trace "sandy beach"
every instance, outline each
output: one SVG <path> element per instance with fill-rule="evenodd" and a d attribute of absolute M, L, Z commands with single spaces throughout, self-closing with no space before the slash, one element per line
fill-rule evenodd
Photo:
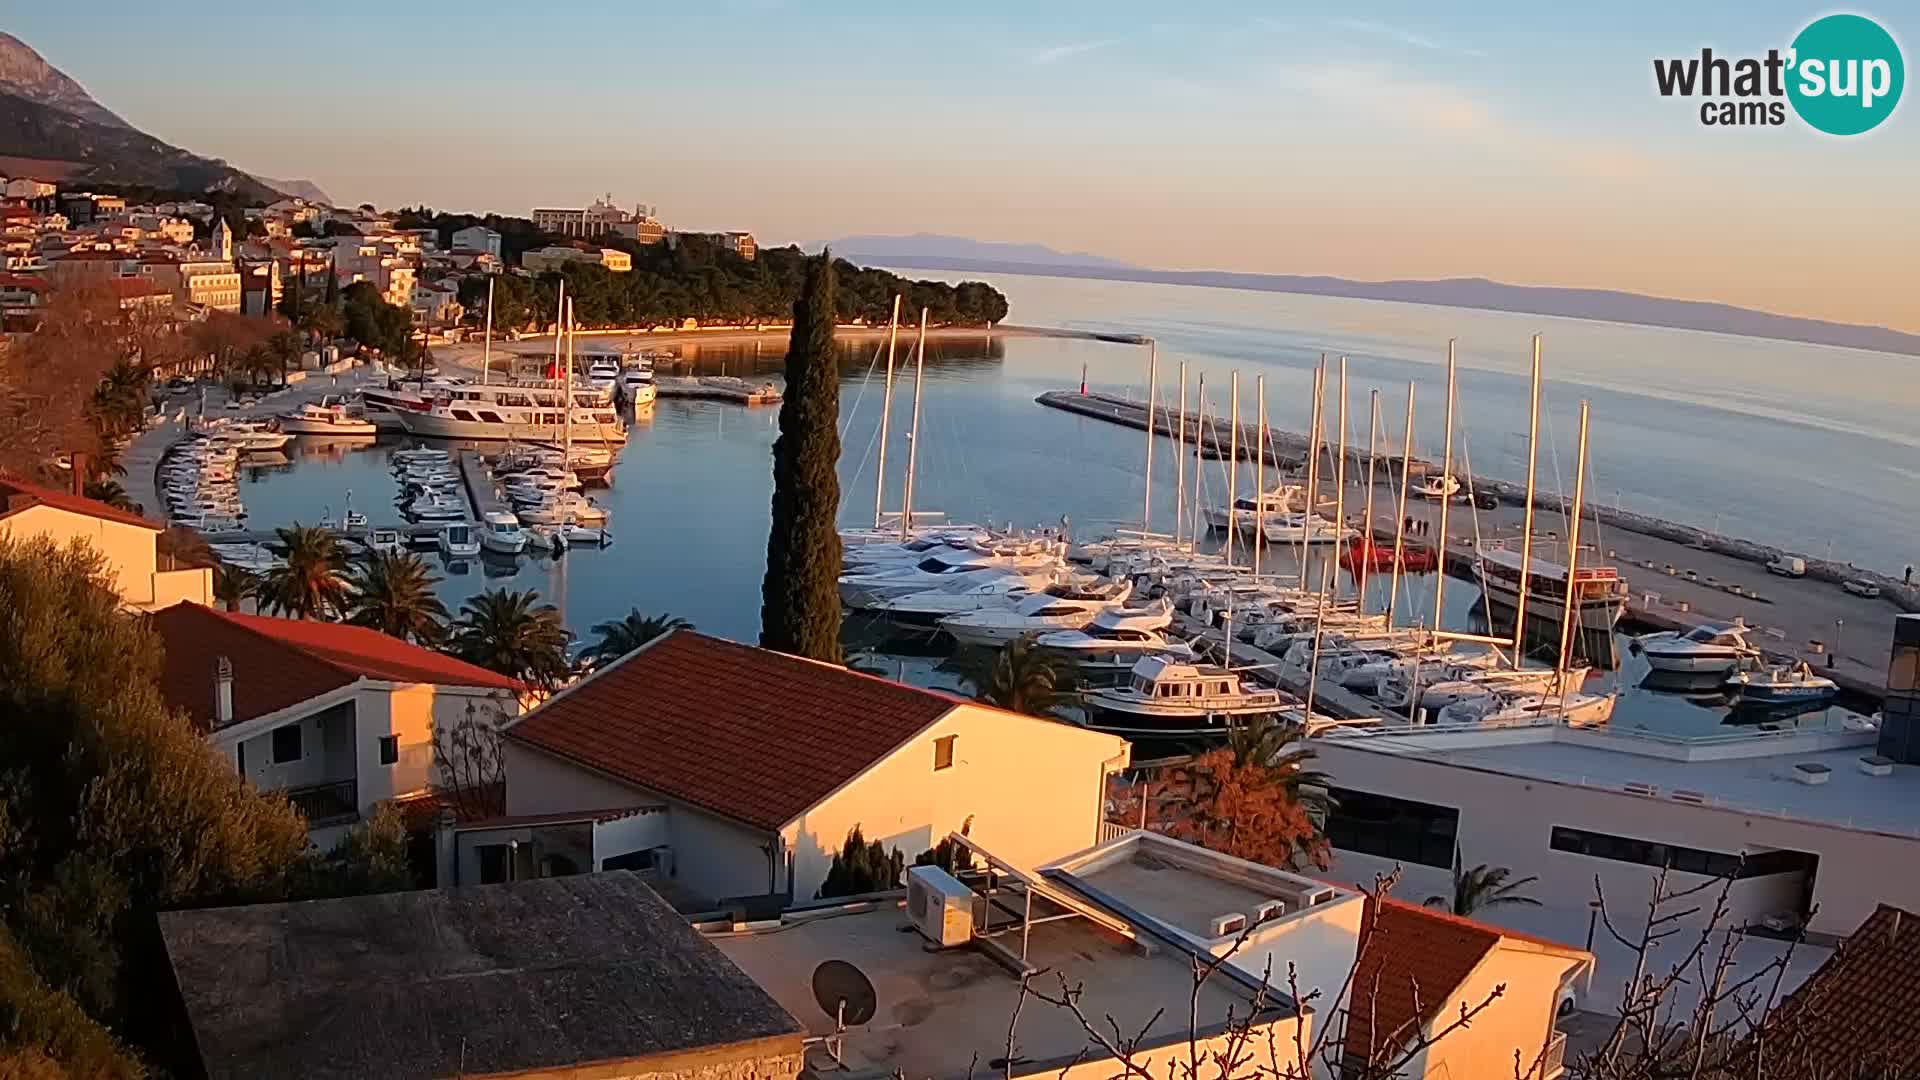
<path fill-rule="evenodd" d="M 697 359 L 701 347 L 732 347 L 762 343 L 785 348 L 791 329 L 782 325 L 761 330 L 726 328 L 708 330 L 581 332 L 576 335 L 576 343 L 609 343 L 636 350 L 669 350 L 682 357 Z M 1057 337 L 1106 340 L 1107 336 L 1071 329 L 1004 324 L 992 327 L 956 327 L 930 328 L 927 332 L 928 341 L 985 341 L 998 337 Z M 435 344 L 431 350 L 440 366 L 468 374 L 478 374 L 482 343 L 475 340 L 454 344 Z M 491 348 L 496 355 L 551 355 L 554 347 L 554 334 L 526 335 L 514 341 L 495 340 Z M 836 330 L 837 341 L 874 341 L 886 338 L 889 327 L 844 326 Z M 919 328 L 902 325 L 899 330 L 901 349 L 910 348 Z"/>

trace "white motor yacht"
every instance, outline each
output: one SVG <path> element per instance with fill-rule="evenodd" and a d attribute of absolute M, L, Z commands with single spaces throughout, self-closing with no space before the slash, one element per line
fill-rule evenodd
<path fill-rule="evenodd" d="M 1021 637 L 1059 630 L 1079 629 L 1089 624 L 1102 611 L 1119 607 L 1132 594 L 1131 582 L 1103 583 L 1060 582 L 1026 598 L 1010 608 L 984 608 L 949 616 L 940 620 L 939 626 L 960 644 L 987 647 L 998 647 Z"/>
<path fill-rule="evenodd" d="M 1357 535 L 1357 531 L 1351 527 L 1339 526 L 1317 514 L 1287 513 L 1268 521 L 1263 530 L 1266 543 L 1275 546 L 1319 545 L 1341 543 Z"/>
<path fill-rule="evenodd" d="M 374 423 L 352 413 L 343 403 L 329 397 L 318 403 L 305 403 L 296 410 L 279 415 L 278 421 L 283 432 L 301 435 L 349 436 L 376 436 L 379 430 Z"/>
<path fill-rule="evenodd" d="M 1747 641 L 1747 627 L 1738 623 L 1731 625 L 1706 624 L 1684 632 L 1664 632 L 1647 634 L 1633 639 L 1632 646 L 1645 657 L 1650 667 L 1656 671 L 1691 673 L 1726 673 L 1738 667 L 1745 660 L 1757 657 L 1760 651 Z"/>
<path fill-rule="evenodd" d="M 1458 479 L 1448 474 L 1440 474 L 1427 476 L 1415 491 L 1421 497 L 1438 500 L 1451 498 L 1461 490 L 1461 485 Z"/>
<path fill-rule="evenodd" d="M 464 521 L 448 523 L 439 532 L 437 545 L 442 555 L 451 558 L 468 558 L 478 556 L 480 549 L 480 542 L 470 524 Z"/>
<path fill-rule="evenodd" d="M 657 396 L 657 385 L 651 361 L 641 359 L 632 362 L 621 372 L 619 386 L 621 394 L 631 406 L 638 408 L 653 403 Z"/>
<path fill-rule="evenodd" d="M 218 429 L 230 445 L 244 453 L 262 453 L 282 449 L 293 437 L 284 431 L 276 430 L 265 422 L 230 420 Z"/>
<path fill-rule="evenodd" d="M 515 514 L 499 511 L 491 511 L 484 515 L 479 534 L 480 543 L 485 549 L 499 554 L 514 555 L 520 554 L 527 547 L 527 536 Z"/>
<path fill-rule="evenodd" d="M 590 387 L 574 387 L 570 394 L 563 382 L 521 382 L 517 383 L 457 386 L 444 391 L 425 411 L 404 411 L 395 414 L 406 431 L 417 436 L 477 440 L 507 440 L 558 443 L 568 439 L 575 443 L 625 444 L 629 433 L 613 406 L 610 391 Z"/>
<path fill-rule="evenodd" d="M 1037 647 L 1090 674 L 1126 672 L 1143 656 L 1158 656 L 1179 662 L 1194 663 L 1195 655 L 1190 645 L 1167 637 L 1165 632 L 1172 622 L 1171 606 L 1162 602 L 1146 607 L 1116 607 L 1098 612 L 1090 623 L 1079 629 L 1049 632 L 1034 641 Z"/>
<path fill-rule="evenodd" d="M 1304 488 L 1299 485 L 1282 484 L 1259 496 L 1243 496 L 1235 499 L 1231 505 L 1232 513 L 1225 507 L 1209 507 L 1203 512 L 1209 528 L 1215 531 L 1225 531 L 1235 524 L 1242 535 L 1251 536 L 1262 533 L 1268 524 L 1280 522 L 1293 512 L 1296 501 L 1304 501 Z"/>
<path fill-rule="evenodd" d="M 1451 660 L 1421 667 L 1417 688 L 1404 670 L 1382 678 L 1374 686 L 1374 696 L 1387 709 L 1397 712 L 1416 706 L 1435 711 L 1462 700 L 1476 699 L 1499 693 L 1516 694 L 1545 693 L 1555 685 L 1556 675 L 1552 668 L 1492 669 L 1480 670 L 1464 669 Z M 1570 685 L 1581 685 L 1590 671 L 1587 667 L 1570 668 L 1567 675 Z"/>
<path fill-rule="evenodd" d="M 1021 573 L 1052 572 L 1063 569 L 1064 563 L 1055 551 L 1048 550 L 1025 555 L 1006 555 L 951 551 L 935 553 L 909 566 L 868 572 L 843 574 L 838 581 L 842 603 L 857 609 L 872 607 L 880 601 L 944 585 L 964 575 L 998 570 Z"/>
<path fill-rule="evenodd" d="M 586 379 L 586 384 L 596 390 L 612 393 L 621 381 L 621 367 L 619 359 L 616 355 L 601 353 L 586 357 L 588 364 Z"/>
<path fill-rule="evenodd" d="M 1574 727 L 1602 726 L 1610 719 L 1616 702 L 1615 696 L 1570 691 L 1564 694 L 1554 693 L 1493 694 L 1481 697 L 1463 699 L 1438 710 L 1433 721 L 1440 725 L 1513 726 L 1552 722 Z"/>
<path fill-rule="evenodd" d="M 368 549 L 374 553 L 391 554 L 398 554 L 406 549 L 405 541 L 398 530 L 387 528 L 372 529 L 366 541 Z"/>
<path fill-rule="evenodd" d="M 1249 688 L 1237 674 L 1217 665 L 1186 662 L 1166 657 L 1148 656 L 1136 661 L 1125 686 L 1087 690 L 1083 696 L 1088 714 L 1086 726 L 1140 741 L 1162 739 L 1183 740 L 1224 739 L 1233 728 L 1260 717 L 1282 719 L 1299 705 L 1277 690 Z"/>
<path fill-rule="evenodd" d="M 1024 574 L 1010 571 L 979 575 L 965 575 L 939 587 L 879 601 L 866 610 L 903 627 L 921 627 L 931 630 L 937 629 L 941 620 L 952 615 L 984 608 L 1008 607 L 1047 587 L 1053 580 L 1053 574 L 1046 572 Z"/>

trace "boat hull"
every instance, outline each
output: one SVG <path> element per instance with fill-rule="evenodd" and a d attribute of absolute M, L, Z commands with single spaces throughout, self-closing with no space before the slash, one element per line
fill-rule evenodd
<path fill-rule="evenodd" d="M 1292 707 L 1279 703 L 1203 713 L 1180 713 L 1156 709 L 1142 710 L 1104 701 L 1095 693 L 1085 698 L 1086 717 L 1083 723 L 1089 729 L 1122 736 L 1134 742 L 1172 741 L 1186 743 L 1224 741 L 1234 728 L 1262 719 L 1281 719 Z"/>
<path fill-rule="evenodd" d="M 1660 672 L 1691 674 L 1729 673 L 1738 665 L 1740 658 L 1738 654 L 1732 653 L 1667 652 L 1659 649 L 1643 647 L 1642 653 L 1651 669 Z"/>
<path fill-rule="evenodd" d="M 502 423 L 460 420 L 428 413 L 397 413 L 401 425 L 408 434 L 421 437 L 485 441 L 560 442 L 569 437 L 565 426 L 560 424 Z M 570 437 L 576 443 L 623 445 L 627 440 L 627 432 L 623 427 L 601 424 L 575 424 Z"/>
<path fill-rule="evenodd" d="M 372 436 L 378 434 L 379 428 L 373 421 L 344 422 L 340 423 L 301 419 L 284 416 L 279 421 L 282 432 L 290 435 L 313 436 Z"/>

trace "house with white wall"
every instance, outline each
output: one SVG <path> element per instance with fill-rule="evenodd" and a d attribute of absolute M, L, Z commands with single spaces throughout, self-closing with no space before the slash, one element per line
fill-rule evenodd
<path fill-rule="evenodd" d="M 44 537 L 62 545 L 81 539 L 104 557 L 109 573 L 125 606 L 147 612 L 187 601 L 204 604 L 211 601 L 212 579 L 209 568 L 179 565 L 158 550 L 162 525 L 93 499 L 0 476 L 0 536 L 18 539 Z"/>
<path fill-rule="evenodd" d="M 665 806 L 656 858 L 674 887 L 690 898 L 778 897 L 789 903 L 813 899 L 851 828 L 911 860 L 962 827 L 1020 865 L 1033 866 L 1094 844 L 1101 828 L 1106 779 L 1131 761 L 1127 741 L 1061 722 L 1008 712 L 839 667 L 682 630 L 661 637 L 562 692 L 505 729 L 506 812 L 511 817 L 650 805 Z"/>
<path fill-rule="evenodd" d="M 519 685 L 512 679 L 367 628 L 229 612 L 197 604 L 178 604 L 149 616 L 149 625 L 161 637 L 165 652 L 160 689 L 170 705 L 185 712 L 224 759 L 262 791 L 283 791 L 308 819 L 316 844 L 325 848 L 382 802 L 430 794 L 447 779 L 434 754 L 434 731 L 473 720 L 498 725 L 519 714 Z"/>

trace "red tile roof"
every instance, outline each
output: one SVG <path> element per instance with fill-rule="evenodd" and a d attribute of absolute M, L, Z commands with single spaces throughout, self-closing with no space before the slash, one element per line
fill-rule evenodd
<path fill-rule="evenodd" d="M 1920 1072 L 1920 1029 L 1912 1023 L 1920 1002 L 1920 915 L 1882 904 L 1815 973 L 1783 1001 L 1769 1019 L 1760 1049 L 1775 1062 L 1796 1063 L 1804 1059 L 1829 1065 L 1844 1063 L 1860 1076 L 1913 1076 Z"/>
<path fill-rule="evenodd" d="M 513 679 L 369 629 L 328 623 L 225 612 L 191 603 L 180 603 L 148 617 L 166 648 L 160 688 L 170 704 L 185 710 L 201 727 L 212 727 L 215 710 L 215 673 L 219 657 L 227 657 L 233 666 L 233 721 L 237 722 L 276 712 L 365 678 L 373 680 L 519 690 Z"/>
<path fill-rule="evenodd" d="M 1372 1061 L 1395 1052 L 1447 1008 L 1459 986 L 1499 944 L 1504 932 L 1491 926 L 1389 898 L 1369 898 L 1349 1005 L 1345 1052 L 1350 1056 Z"/>
<path fill-rule="evenodd" d="M 74 513 L 158 531 L 162 531 L 164 527 L 129 511 L 124 511 L 97 500 L 6 477 L 0 475 L 0 520 L 36 505 L 44 505 Z"/>
<path fill-rule="evenodd" d="M 110 291 L 123 300 L 157 295 L 162 291 L 152 282 L 143 278 L 117 277 L 109 279 L 106 283 Z"/>
<path fill-rule="evenodd" d="M 510 739 L 756 828 L 777 830 L 955 708 L 954 698 L 829 665 L 682 630 L 652 644 L 558 695 L 507 730 Z"/>

